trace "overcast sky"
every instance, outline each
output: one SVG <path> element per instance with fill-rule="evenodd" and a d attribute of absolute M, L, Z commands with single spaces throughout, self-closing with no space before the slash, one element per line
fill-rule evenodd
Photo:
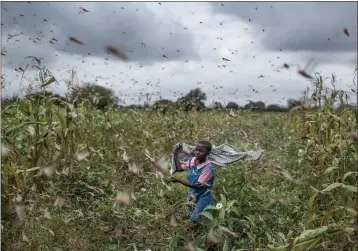
<path fill-rule="evenodd" d="M 1 4 L 2 52 L 2 73 L 7 82 L 2 95 L 13 95 L 30 83 L 24 78 L 21 82 L 22 75 L 14 70 L 18 67 L 25 68 L 30 59 L 23 59 L 28 56 L 42 57 L 46 66 L 60 82 L 52 87 L 52 91 L 62 95 L 66 92 L 67 88 L 63 81 L 70 78 L 69 70 L 76 69 L 79 83 L 91 82 L 110 87 L 128 104 L 144 101 L 140 94 L 155 93 L 163 98 L 176 99 L 178 95 L 187 93 L 191 88 L 200 87 L 207 95 L 209 105 L 213 100 L 225 103 L 234 101 L 242 105 L 251 100 L 282 104 L 286 103 L 286 98 L 297 98 L 309 83 L 305 78 L 297 74 L 297 66 L 286 69 L 281 67 L 284 63 L 297 64 L 303 69 L 311 57 L 318 63 L 314 70 L 308 72 L 319 72 L 326 77 L 334 73 L 338 78 L 337 88 L 347 89 L 352 85 L 354 69 L 357 62 L 357 3 L 353 2 L 251 2 L 197 2 L 193 3 L 117 2 L 9 2 Z M 108 55 L 103 48 L 107 45 L 114 45 L 120 43 L 125 46 L 129 61 L 124 62 L 112 55 Z M 24 76 L 31 81 L 35 76 L 36 72 L 27 69 Z M 70 36 L 80 39 L 85 45 L 80 45 L 67 41 Z M 81 7 L 86 8 L 89 12 L 79 13 Z M 343 28 L 348 29 L 350 36 L 344 35 Z"/>

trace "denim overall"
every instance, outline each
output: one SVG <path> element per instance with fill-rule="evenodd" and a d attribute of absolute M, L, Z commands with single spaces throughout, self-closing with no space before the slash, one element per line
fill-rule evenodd
<path fill-rule="evenodd" d="M 199 215 L 207 205 L 213 205 L 213 192 L 211 191 L 215 178 L 213 164 L 209 163 L 199 169 L 195 165 L 191 165 L 192 159 L 189 159 L 189 164 L 187 176 L 189 183 L 194 184 L 198 183 L 198 180 L 202 172 L 206 168 L 210 168 L 212 172 L 212 176 L 210 180 L 206 184 L 201 187 L 197 188 L 189 188 L 188 194 L 189 198 L 188 201 L 191 201 L 195 203 L 195 207 L 190 216 L 189 217 L 190 221 L 195 222 L 202 222 L 200 215 Z M 206 210 L 211 213 L 212 213 L 212 210 Z M 191 196 L 189 195 L 194 195 L 195 199 Z"/>

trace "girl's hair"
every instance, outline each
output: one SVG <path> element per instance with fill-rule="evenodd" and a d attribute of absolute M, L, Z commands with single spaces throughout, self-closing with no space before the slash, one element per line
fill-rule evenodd
<path fill-rule="evenodd" d="M 212 149 L 212 145 L 209 141 L 203 140 L 196 143 L 200 144 L 204 146 L 208 153 L 209 154 L 210 154 Z"/>

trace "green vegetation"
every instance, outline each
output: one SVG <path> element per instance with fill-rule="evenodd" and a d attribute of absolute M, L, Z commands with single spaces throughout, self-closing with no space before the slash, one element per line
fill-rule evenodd
<path fill-rule="evenodd" d="M 104 110 L 95 108 L 96 102 L 86 102 L 86 97 L 80 100 L 66 99 L 44 95 L 40 98 L 19 99 L 3 107 L 2 112 L 2 233 L 2 249 L 7 250 L 94 250 L 184 250 L 206 250 L 208 243 L 218 243 L 218 250 L 320 250 L 357 250 L 356 220 L 357 216 L 357 144 L 349 138 L 350 133 L 357 130 L 358 111 L 350 108 L 332 109 L 335 102 L 346 104 L 344 92 L 326 87 L 324 79 L 318 76 L 314 83 L 317 88 L 311 96 L 321 105 L 313 110 L 293 110 L 289 112 L 258 113 L 246 111 L 213 110 L 204 112 L 188 109 L 192 106 L 184 102 L 187 112 L 168 108 L 165 113 L 157 107 L 145 109 L 125 109 L 108 106 Z M 265 149 L 265 159 L 258 163 L 237 162 L 226 169 L 217 168 L 214 195 L 217 203 L 222 203 L 223 207 L 215 210 L 214 216 L 207 215 L 206 224 L 199 229 L 194 229 L 186 220 L 183 213 L 186 189 L 168 181 L 168 172 L 160 168 L 169 163 L 162 160 L 156 164 L 163 156 L 167 161 L 175 142 L 194 142 L 199 139 L 206 139 L 217 145 L 227 142 L 235 145 L 241 149 Z M 39 78 L 38 93 L 44 93 L 52 76 L 48 73 Z M 114 205 L 113 201 L 119 192 L 129 195 L 129 204 Z M 194 104 L 202 105 L 202 99 L 191 98 Z"/>

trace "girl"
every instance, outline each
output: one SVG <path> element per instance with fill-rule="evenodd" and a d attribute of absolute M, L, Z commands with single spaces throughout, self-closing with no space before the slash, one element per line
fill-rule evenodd
<path fill-rule="evenodd" d="M 190 221 L 196 223 L 201 223 L 202 221 L 200 214 L 207 205 L 213 204 L 213 194 L 211 189 L 213 185 L 215 177 L 213 165 L 211 163 L 207 158 L 211 151 L 212 147 L 211 143 L 207 141 L 200 141 L 196 144 L 195 151 L 195 157 L 190 158 L 185 164 L 181 164 L 178 158 L 178 154 L 179 150 L 183 150 L 181 145 L 176 146 L 174 150 L 174 159 L 176 168 L 178 172 L 184 171 L 188 171 L 187 177 L 189 182 L 172 177 L 171 176 L 171 181 L 181 183 L 189 188 L 188 193 L 190 201 L 195 203 L 195 207 L 190 216 Z M 208 210 L 209 213 L 212 213 L 212 210 Z"/>

